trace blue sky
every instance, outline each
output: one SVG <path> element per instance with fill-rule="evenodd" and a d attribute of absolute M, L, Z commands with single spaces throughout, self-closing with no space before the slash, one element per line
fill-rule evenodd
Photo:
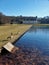
<path fill-rule="evenodd" d="M 27 16 L 39 16 L 37 17 L 49 16 L 49 0 L 0 0 L 0 12 L 1 12 L 6 15 L 15 16 L 20 16 L 18 15 Z"/>

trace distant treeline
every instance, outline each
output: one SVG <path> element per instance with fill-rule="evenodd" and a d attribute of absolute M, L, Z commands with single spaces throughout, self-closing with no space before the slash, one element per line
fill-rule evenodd
<path fill-rule="evenodd" d="M 44 24 L 49 24 L 49 16 L 45 16 L 47 17 L 39 18 L 38 19 L 39 23 Z"/>
<path fill-rule="evenodd" d="M 14 24 L 12 23 L 22 24 L 24 20 L 25 21 L 35 21 L 37 19 L 37 15 L 36 17 L 32 17 L 20 16 L 9 16 L 3 15 L 1 12 L 0 14 L 0 24 Z"/>
<path fill-rule="evenodd" d="M 38 18 L 36 15 L 36 17 L 32 17 L 20 16 L 7 16 L 2 13 L 0 13 L 0 25 L 5 24 L 12 24 L 16 23 L 19 24 L 23 24 L 23 21 L 34 21 L 32 22 L 37 21 L 36 23 L 46 24 L 49 23 L 49 17 L 47 16 L 42 18 Z"/>
<path fill-rule="evenodd" d="M 9 16 L 3 15 L 1 12 L 0 14 L 0 24 L 9 24 L 18 23 L 22 23 L 22 20 L 18 19 L 18 17 L 13 16 Z"/>

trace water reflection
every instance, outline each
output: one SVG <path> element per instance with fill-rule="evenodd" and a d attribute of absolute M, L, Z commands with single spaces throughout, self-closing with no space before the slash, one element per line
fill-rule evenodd
<path fill-rule="evenodd" d="M 21 50 L 21 51 L 18 53 L 22 55 L 24 54 L 24 56 L 23 57 L 21 56 L 23 58 L 23 62 L 25 58 L 26 62 L 25 60 L 24 65 L 45 65 L 49 65 L 49 27 L 43 27 L 45 28 L 41 27 L 33 27 L 29 30 L 28 31 L 28 32 L 23 35 L 15 44 L 17 46 L 22 49 Z M 23 54 L 21 54 L 21 53 L 22 53 Z M 20 61 L 20 63 L 21 63 L 21 62 Z M 25 64 L 25 63 L 26 63 L 27 64 Z"/>
<path fill-rule="evenodd" d="M 49 28 L 45 27 L 46 28 L 38 27 L 33 27 L 29 30 L 28 31 L 28 32 L 23 35 L 15 44 L 15 45 L 19 47 L 19 49 L 17 52 L 16 50 L 14 54 L 9 53 L 5 55 L 1 56 L 3 55 L 0 55 L 0 64 L 3 65 L 12 65 L 10 64 L 15 65 L 49 65 Z"/>
<path fill-rule="evenodd" d="M 25 34 L 21 37 L 22 38 L 18 40 L 15 45 L 19 47 L 34 48 L 36 48 L 43 52 L 44 56 L 45 54 L 48 55 L 49 55 L 49 27 L 31 27 L 31 29 Z"/>

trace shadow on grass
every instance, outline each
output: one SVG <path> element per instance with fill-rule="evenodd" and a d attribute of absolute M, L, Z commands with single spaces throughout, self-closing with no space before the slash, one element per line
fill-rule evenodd
<path fill-rule="evenodd" d="M 0 42 L 4 42 L 9 40 L 0 40 Z"/>

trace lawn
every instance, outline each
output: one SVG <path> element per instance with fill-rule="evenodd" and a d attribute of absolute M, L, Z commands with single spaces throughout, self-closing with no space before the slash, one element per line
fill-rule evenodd
<path fill-rule="evenodd" d="M 31 27 L 31 25 L 21 24 L 13 24 L 9 25 L 4 25 L 0 26 L 0 48 L 5 44 L 8 42 L 13 42 L 17 39 L 26 31 Z M 13 38 L 11 39 L 10 40 L 11 34 L 12 33 Z"/>

